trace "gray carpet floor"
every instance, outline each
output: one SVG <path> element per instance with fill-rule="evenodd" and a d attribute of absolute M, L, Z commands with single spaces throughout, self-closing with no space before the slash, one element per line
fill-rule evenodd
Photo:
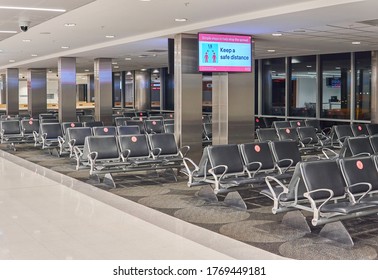
<path fill-rule="evenodd" d="M 311 227 L 311 234 L 281 224 L 283 214 L 272 215 L 272 201 L 260 194 L 261 186 L 255 186 L 239 192 L 247 205 L 247 210 L 243 211 L 225 206 L 222 201 L 225 197 L 219 196 L 219 202 L 210 202 L 198 196 L 199 187 L 190 188 L 186 186 L 187 178 L 181 174 L 176 182 L 172 175 L 166 172 L 153 173 L 143 172 L 125 174 L 114 176 L 116 188 L 112 188 L 102 183 L 89 179 L 89 173 L 87 169 L 75 171 L 75 162 L 67 157 L 58 157 L 30 144 L 17 145 L 17 151 L 9 150 L 3 143 L 0 148 L 15 155 L 55 171 L 88 183 L 122 197 L 155 209 L 164 213 L 215 232 L 225 235 L 270 252 L 289 258 L 311 260 L 323 260 L 327 259 L 338 260 L 360 259 L 365 260 L 378 259 L 378 216 L 376 215 L 345 221 L 343 223 L 351 235 L 355 244 L 352 248 L 319 236 L 320 227 Z M 311 217 L 307 217 L 309 223 Z"/>

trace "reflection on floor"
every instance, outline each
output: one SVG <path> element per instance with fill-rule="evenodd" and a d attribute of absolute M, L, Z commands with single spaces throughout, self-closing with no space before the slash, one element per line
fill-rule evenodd
<path fill-rule="evenodd" d="M 242 242 L 248 246 L 246 250 L 252 252 L 255 246 L 265 251 L 259 251 L 257 258 L 263 259 L 274 258 L 278 255 L 285 258 L 304 259 L 377 259 L 378 245 L 378 216 L 371 216 L 344 222 L 345 226 L 351 234 L 356 246 L 352 248 L 344 247 L 337 243 L 318 236 L 319 228 L 313 228 L 311 233 L 305 233 L 295 229 L 283 226 L 280 222 L 283 215 L 272 215 L 271 210 L 272 204 L 270 200 L 260 195 L 258 187 L 241 192 L 247 204 L 248 211 L 241 211 L 224 206 L 222 202 L 216 203 L 207 202 L 197 196 L 198 188 L 187 188 L 185 177 L 179 177 L 178 183 L 174 181 L 172 177 L 165 174 L 148 174 L 141 172 L 137 174 L 121 175 L 115 176 L 117 188 L 110 188 L 103 184 L 89 181 L 87 170 L 75 171 L 73 161 L 67 158 L 58 158 L 31 146 L 19 146 L 18 151 L 12 153 L 22 158 L 84 182 L 90 183 L 98 189 L 105 190 L 110 193 L 115 194 L 126 201 L 132 201 L 150 208 L 207 230 L 200 232 L 214 232 Z M 191 234 L 190 239 L 221 252 L 222 242 L 210 241 L 207 245 L 205 239 L 199 234 Z M 228 255 L 237 258 L 253 258 L 254 254 L 250 256 L 240 255 L 233 255 L 228 251 Z M 142 219 L 152 222 L 154 218 L 140 214 Z M 170 230 L 168 223 L 163 223 L 162 227 Z M 237 251 L 233 248 L 233 254 Z M 181 234 L 185 234 L 182 230 Z"/>

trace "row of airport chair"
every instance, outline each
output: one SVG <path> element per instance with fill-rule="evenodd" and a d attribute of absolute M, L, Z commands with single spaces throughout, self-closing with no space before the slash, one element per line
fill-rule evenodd
<path fill-rule="evenodd" d="M 212 192 L 216 195 L 223 192 L 229 193 L 240 187 L 248 187 L 252 184 L 263 183 L 265 176 L 269 175 L 284 179 L 291 178 L 293 167 L 299 162 L 303 160 L 299 151 L 298 147 L 294 141 L 275 141 L 271 142 L 240 144 L 217 145 L 205 147 L 200 161 L 198 165 L 189 158 L 184 158 L 185 173 L 188 177 L 188 186 L 210 185 L 212 188 Z M 320 159 L 320 156 L 314 156 L 315 159 Z M 241 201 L 238 205 L 244 205 Z"/>
<path fill-rule="evenodd" d="M 378 134 L 371 136 L 348 137 L 345 140 L 339 154 L 339 157 L 353 157 L 364 156 L 377 155 L 378 153 Z"/>
<path fill-rule="evenodd" d="M 349 245 L 353 245 L 353 241 L 341 221 L 347 219 L 354 219 L 364 216 L 378 213 L 378 172 L 377 168 L 378 160 L 377 156 L 368 156 L 364 157 L 353 157 L 334 160 L 327 160 L 307 162 L 301 162 L 297 164 L 293 175 L 289 184 L 282 182 L 276 178 L 268 176 L 265 178 L 268 188 L 260 192 L 274 201 L 272 210 L 273 214 L 295 210 L 299 210 L 312 213 L 312 225 L 315 226 L 325 225 L 320 233 L 328 238 L 333 237 L 340 242 L 344 242 Z M 303 229 L 307 228 L 309 232 L 310 230 L 303 215 L 301 219 L 292 219 L 291 225 Z"/>
<path fill-rule="evenodd" d="M 175 139 L 174 134 L 166 133 L 168 134 L 153 134 L 147 135 L 143 134 L 133 135 L 107 136 L 87 136 L 84 142 L 84 146 L 82 150 L 75 147 L 76 166 L 77 171 L 81 166 L 90 167 L 90 176 L 104 175 L 105 179 L 111 180 L 113 187 L 114 185 L 111 174 L 116 173 L 121 173 L 133 171 L 139 171 L 163 169 L 171 169 L 175 168 L 179 170 L 183 167 L 183 159 L 190 149 L 187 145 L 179 150 Z"/>
<path fill-rule="evenodd" d="M 344 142 L 348 137 L 369 136 L 377 135 L 378 133 L 378 124 L 352 124 L 350 125 L 334 125 L 332 128 L 331 133 L 332 145 L 340 147 L 342 146 Z"/>

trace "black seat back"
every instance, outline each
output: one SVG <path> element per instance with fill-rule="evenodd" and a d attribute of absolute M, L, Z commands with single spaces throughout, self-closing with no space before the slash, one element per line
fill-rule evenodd
<path fill-rule="evenodd" d="M 372 191 L 378 191 L 378 174 L 375 163 L 371 157 L 357 157 L 353 158 L 346 158 L 338 160 L 343 175 L 347 185 L 352 185 L 357 183 L 366 182 L 372 184 Z M 352 193 L 362 193 L 367 191 L 367 186 L 357 186 L 350 189 Z"/>
<path fill-rule="evenodd" d="M 117 134 L 120 135 L 131 135 L 140 134 L 140 130 L 139 126 L 135 125 L 127 125 L 125 126 L 117 126 Z"/>
<path fill-rule="evenodd" d="M 304 144 L 315 144 L 319 143 L 319 139 L 316 133 L 316 129 L 314 127 L 310 126 L 307 126 L 303 127 L 297 127 L 297 133 L 300 141 Z"/>
<path fill-rule="evenodd" d="M 265 123 L 263 119 L 258 117 L 255 117 L 255 129 L 262 128 L 266 128 L 266 127 Z"/>
<path fill-rule="evenodd" d="M 3 135 L 21 134 L 20 120 L 3 120 L 1 121 L 0 122 L 0 130 Z"/>
<path fill-rule="evenodd" d="M 275 128 L 262 128 L 260 129 L 256 129 L 256 133 L 259 141 L 261 142 L 272 141 L 278 141 L 279 139 Z"/>
<path fill-rule="evenodd" d="M 307 126 L 314 127 L 316 130 L 316 132 L 321 132 L 322 130 L 320 125 L 320 121 L 317 119 L 307 119 L 309 120 L 305 120 L 305 125 Z"/>
<path fill-rule="evenodd" d="M 120 151 L 123 152 L 129 150 L 130 153 L 128 155 L 129 158 L 149 158 L 150 156 L 150 151 L 146 135 L 144 134 L 140 134 L 136 135 L 122 135 L 118 136 Z"/>
<path fill-rule="evenodd" d="M 328 189 L 332 190 L 334 194 L 333 199 L 345 197 L 345 187 L 346 185 L 344 179 L 336 161 L 337 160 L 321 160 L 317 161 L 300 162 L 301 174 L 303 179 L 307 190 L 312 191 L 320 189 Z M 324 200 L 330 196 L 330 192 L 322 191 L 311 194 L 311 197 L 316 200 Z"/>
<path fill-rule="evenodd" d="M 241 155 L 237 144 L 229 144 L 227 145 L 217 145 L 208 147 L 208 153 L 210 165 L 212 168 L 221 165 L 225 165 L 228 167 L 227 174 L 244 174 L 244 167 Z M 222 168 L 215 170 L 215 174 L 221 175 L 224 171 Z"/>
<path fill-rule="evenodd" d="M 63 133 L 65 136 L 67 128 L 83 127 L 82 126 L 84 125 L 82 123 L 78 122 L 64 122 L 61 124 Z"/>
<path fill-rule="evenodd" d="M 369 134 L 371 136 L 378 134 L 378 124 L 366 124 L 366 127 Z"/>
<path fill-rule="evenodd" d="M 84 149 L 83 153 L 83 157 L 84 157 L 86 153 L 97 152 L 97 160 L 118 160 L 120 157 L 120 153 L 116 138 L 115 136 L 87 136 L 85 139 Z"/>
<path fill-rule="evenodd" d="M 148 135 L 150 145 L 152 150 L 157 149 L 157 148 L 161 149 L 160 156 L 173 156 L 178 155 L 179 151 L 177 145 L 174 135 L 175 134 L 166 133 L 162 133 L 164 134 L 152 134 Z"/>
<path fill-rule="evenodd" d="M 88 136 L 92 136 L 92 129 L 88 127 L 68 127 L 66 131 L 66 138 L 68 141 L 75 140 L 75 146 L 80 146 L 84 145 L 85 139 Z"/>
<path fill-rule="evenodd" d="M 93 122 L 95 121 L 95 117 L 92 115 L 77 115 L 78 122 L 83 122 L 81 123 L 89 122 Z"/>
<path fill-rule="evenodd" d="M 272 124 L 275 129 L 284 128 L 290 128 L 291 126 L 289 121 L 274 121 L 273 124 Z"/>
<path fill-rule="evenodd" d="M 294 128 L 301 127 L 305 127 L 306 125 L 304 120 L 297 120 L 293 121 L 290 121 L 290 126 Z"/>
<path fill-rule="evenodd" d="M 49 139 L 54 140 L 58 138 L 58 136 L 63 137 L 63 135 L 61 125 L 60 123 L 41 123 L 40 126 L 40 132 L 42 135 L 46 134 L 46 139 Z"/>
<path fill-rule="evenodd" d="M 284 140 L 292 140 L 296 142 L 298 142 L 299 139 L 296 128 L 279 128 L 278 130 L 277 128 L 277 133 L 281 141 Z"/>
<path fill-rule="evenodd" d="M 207 140 L 211 140 L 212 138 L 212 123 L 203 123 L 203 131 L 204 135 Z"/>
<path fill-rule="evenodd" d="M 40 125 L 39 120 L 37 119 L 24 119 L 26 120 L 21 120 L 21 126 L 23 134 L 27 135 L 31 135 L 33 132 L 34 131 L 38 133 L 39 133 Z"/>
<path fill-rule="evenodd" d="M 146 133 L 145 132 L 144 122 L 141 120 L 127 120 L 126 123 L 127 126 L 133 126 L 137 125 L 139 127 L 141 135 L 142 134 Z"/>
<path fill-rule="evenodd" d="M 116 127 L 112 126 L 104 126 L 100 127 L 94 127 L 92 128 L 93 132 L 93 135 L 95 136 L 99 135 L 97 136 L 115 135 L 116 135 Z"/>
<path fill-rule="evenodd" d="M 369 133 L 365 125 L 363 124 L 352 124 L 351 127 L 353 134 L 355 137 L 360 136 L 368 136 L 369 134 Z"/>
<path fill-rule="evenodd" d="M 104 126 L 103 122 L 101 121 L 92 121 L 88 122 L 84 122 L 83 125 L 85 127 L 99 127 Z"/>
<path fill-rule="evenodd" d="M 174 124 L 166 123 L 164 125 L 164 132 L 167 133 L 174 133 Z"/>
<path fill-rule="evenodd" d="M 115 117 L 114 122 L 115 122 L 115 126 L 124 126 L 126 122 L 126 121 L 131 119 L 131 117 Z"/>
<path fill-rule="evenodd" d="M 333 127 L 334 131 L 338 140 L 342 142 L 348 137 L 354 137 L 352 130 L 350 125 L 336 125 L 334 126 Z"/>
<path fill-rule="evenodd" d="M 352 156 L 368 156 L 374 154 L 373 148 L 371 146 L 369 139 L 369 137 L 349 137 L 351 138 L 347 138 L 345 143 L 343 144 L 348 146 Z"/>
<path fill-rule="evenodd" d="M 277 162 L 284 160 L 284 159 L 288 159 L 292 160 L 292 166 L 294 167 L 297 163 L 301 161 L 301 157 L 300 154 L 299 149 L 296 142 L 292 141 L 272 141 L 274 142 L 270 142 L 274 159 L 278 164 L 281 167 L 286 167 L 290 165 L 290 161 L 286 161 L 279 163 Z"/>
<path fill-rule="evenodd" d="M 144 121 L 145 128 L 148 133 L 164 133 L 163 119 L 148 119 Z"/>
<path fill-rule="evenodd" d="M 374 154 L 378 154 L 378 135 L 372 135 L 374 136 L 370 136 L 369 139 L 371 146 L 373 150 Z"/>
<path fill-rule="evenodd" d="M 248 163 L 254 162 L 258 162 L 262 163 L 261 170 L 273 170 L 274 168 L 274 163 L 273 156 L 270 149 L 268 142 L 262 142 L 260 143 L 254 143 L 240 144 L 240 149 L 244 163 L 247 167 L 249 171 L 256 170 L 256 166 L 253 165 L 248 167 Z"/>

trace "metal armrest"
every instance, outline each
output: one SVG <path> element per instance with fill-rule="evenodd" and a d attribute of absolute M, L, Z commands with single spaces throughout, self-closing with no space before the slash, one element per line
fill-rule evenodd
<path fill-rule="evenodd" d="M 188 174 L 193 175 L 194 173 L 199 171 L 200 169 L 198 165 L 194 163 L 194 161 L 189 158 L 185 157 L 184 156 L 183 161 L 184 165 L 186 169 L 188 172 Z M 195 169 L 191 170 L 188 164 L 188 161 L 194 168 Z"/>
<path fill-rule="evenodd" d="M 160 148 L 155 148 L 151 151 L 153 158 L 155 158 L 159 157 L 162 151 L 162 149 Z"/>
<path fill-rule="evenodd" d="M 300 142 L 304 147 L 307 143 L 308 144 L 312 143 L 313 139 L 312 137 L 306 137 L 308 138 L 301 139 Z"/>
<path fill-rule="evenodd" d="M 217 166 L 216 166 L 208 170 L 208 171 L 214 178 L 216 182 L 217 182 L 221 181 L 227 172 L 228 168 L 226 165 L 219 165 Z M 222 167 L 224 170 L 222 174 L 218 177 L 215 173 L 215 172 L 217 169 L 221 169 Z"/>
<path fill-rule="evenodd" d="M 294 163 L 292 159 L 282 159 L 277 162 L 276 163 L 277 166 L 281 174 L 285 173 L 286 171 L 292 167 L 293 163 Z M 282 163 L 285 162 L 289 162 L 289 165 L 283 169 L 280 166 L 281 162 Z"/>
<path fill-rule="evenodd" d="M 326 151 L 332 153 L 334 156 L 331 158 L 333 159 L 338 157 L 339 155 L 334 151 L 328 148 L 324 147 L 322 148 L 322 152 L 328 160 L 329 159 L 330 159 L 326 152 Z"/>
<path fill-rule="evenodd" d="M 129 149 L 127 149 L 121 152 L 121 158 L 123 162 L 127 162 L 129 157 L 131 153 L 131 150 Z"/>
<path fill-rule="evenodd" d="M 303 195 L 310 201 L 311 207 L 313 209 L 314 213 L 314 218 L 316 218 L 316 221 L 319 217 L 319 214 L 321 210 L 321 208 L 331 200 L 334 195 L 334 193 L 331 189 L 327 189 L 324 188 L 320 189 L 319 189 L 304 193 Z M 317 192 L 327 192 L 331 195 L 326 199 L 317 207 L 315 200 L 310 195 Z"/>
<path fill-rule="evenodd" d="M 372 186 L 370 183 L 366 182 L 360 182 L 353 184 L 346 187 L 346 191 L 348 195 L 353 203 L 358 203 L 371 191 L 372 187 Z M 358 187 L 356 186 L 366 186 L 367 188 L 367 192 L 366 190 L 356 202 L 355 197 L 351 191 L 354 187 Z"/>
<path fill-rule="evenodd" d="M 182 157 L 186 157 L 186 156 L 190 150 L 190 146 L 186 145 L 188 146 L 184 146 L 180 148 L 179 153 L 180 153 Z"/>
<path fill-rule="evenodd" d="M 254 178 L 256 174 L 260 171 L 262 167 L 262 163 L 260 162 L 251 162 L 247 164 L 245 169 L 248 174 L 248 175 L 250 178 Z M 249 168 L 250 167 L 254 165 L 257 165 L 257 169 L 254 171 L 250 171 Z M 252 176 L 251 174 L 252 172 Z"/>
<path fill-rule="evenodd" d="M 371 156 L 371 154 L 367 152 L 364 152 L 351 156 L 354 157 L 367 156 Z"/>
<path fill-rule="evenodd" d="M 272 176 L 266 176 L 265 179 L 266 184 L 267 184 L 269 189 L 271 192 L 273 198 L 278 200 L 278 198 L 275 193 L 272 186 L 270 181 L 272 181 L 276 182 L 279 186 L 283 188 L 283 191 L 279 196 L 283 193 L 288 193 L 289 189 L 279 180 L 276 178 Z"/>

